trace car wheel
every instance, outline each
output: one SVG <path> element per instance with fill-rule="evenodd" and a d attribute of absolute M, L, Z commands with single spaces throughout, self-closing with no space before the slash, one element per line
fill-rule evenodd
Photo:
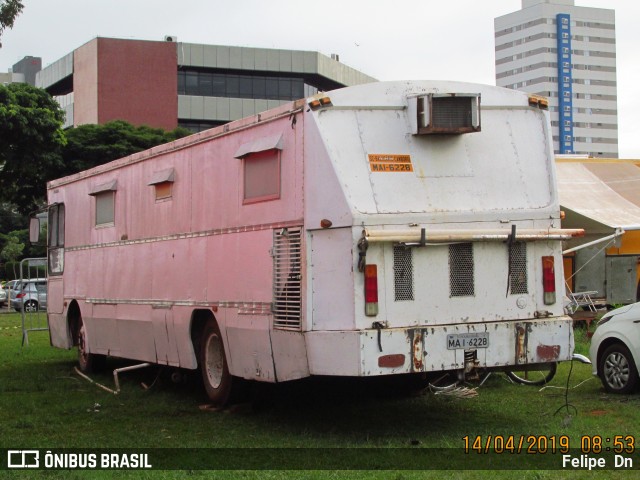
<path fill-rule="evenodd" d="M 24 303 L 24 311 L 29 313 L 33 313 L 38 311 L 38 306 L 37 302 L 33 300 L 30 300 Z"/>
<path fill-rule="evenodd" d="M 621 343 L 617 343 L 607 347 L 600 358 L 599 371 L 601 380 L 606 391 L 612 393 L 629 393 L 635 390 L 638 385 L 638 374 L 633 357 L 627 347 Z"/>

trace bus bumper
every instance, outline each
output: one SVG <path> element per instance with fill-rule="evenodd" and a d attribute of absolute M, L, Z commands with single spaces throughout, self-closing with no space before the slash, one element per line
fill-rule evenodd
<path fill-rule="evenodd" d="M 574 349 L 573 326 L 571 317 L 564 316 L 552 318 L 467 324 L 375 329 L 347 331 L 317 331 L 305 332 L 310 375 L 371 376 L 466 369 L 472 366 L 483 368 L 498 368 L 507 366 L 554 362 L 570 360 Z"/>

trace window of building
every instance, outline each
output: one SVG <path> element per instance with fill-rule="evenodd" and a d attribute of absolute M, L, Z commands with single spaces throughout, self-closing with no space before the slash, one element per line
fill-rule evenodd
<path fill-rule="evenodd" d="M 317 88 L 306 84 L 303 78 L 280 76 L 252 75 L 245 75 L 195 70 L 180 70 L 178 74 L 178 94 L 183 95 L 210 96 L 229 98 L 257 98 L 275 100 L 295 100 L 300 99 L 317 92 Z"/>

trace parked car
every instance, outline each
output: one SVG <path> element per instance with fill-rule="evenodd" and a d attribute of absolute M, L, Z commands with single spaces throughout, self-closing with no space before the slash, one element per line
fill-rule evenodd
<path fill-rule="evenodd" d="M 19 282 L 20 284 L 20 280 L 12 280 L 5 282 L 3 286 L 2 287 L 3 290 L 7 291 L 11 290 L 15 290 L 16 287 Z"/>
<path fill-rule="evenodd" d="M 598 322 L 597 327 L 591 340 L 590 352 L 593 368 L 593 374 L 600 378 L 606 391 L 613 393 L 629 393 L 635 391 L 640 383 L 638 373 L 640 369 L 640 302 L 621 307 L 605 314 Z"/>
<path fill-rule="evenodd" d="M 11 290 L 11 307 L 18 311 L 22 311 L 23 307 L 25 312 L 35 312 L 41 309 L 45 309 L 47 305 L 47 279 L 32 279 L 17 282 L 15 288 Z"/>
<path fill-rule="evenodd" d="M 7 291 L 2 288 L 0 288 L 0 308 L 4 307 L 7 302 L 7 300 L 8 296 Z"/>

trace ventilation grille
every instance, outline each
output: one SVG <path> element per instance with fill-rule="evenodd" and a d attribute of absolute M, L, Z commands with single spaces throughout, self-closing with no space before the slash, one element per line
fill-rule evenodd
<path fill-rule="evenodd" d="M 458 244 L 449 245 L 450 297 L 474 296 L 475 292 L 474 287 L 474 268 L 473 243 L 462 243 Z"/>
<path fill-rule="evenodd" d="M 273 308 L 274 318 L 274 328 L 288 330 L 301 330 L 302 311 L 301 296 L 301 228 L 274 230 L 273 248 L 274 268 L 274 304 Z"/>
<path fill-rule="evenodd" d="M 394 275 L 395 297 L 395 301 L 414 301 L 413 278 L 413 250 L 404 246 L 399 245 L 394 247 Z"/>
<path fill-rule="evenodd" d="M 480 118 L 480 95 L 471 93 L 448 94 L 429 94 L 418 97 L 410 103 L 409 108 L 412 112 L 415 104 L 416 118 L 416 123 L 412 125 L 412 132 L 419 135 L 424 134 L 463 134 L 481 131 Z"/>
<path fill-rule="evenodd" d="M 469 97 L 434 97 L 432 106 L 433 110 L 433 124 L 435 128 L 460 128 L 472 126 L 472 117 L 471 108 L 473 99 Z"/>
<path fill-rule="evenodd" d="M 516 242 L 511 245 L 511 248 L 509 254 L 509 286 L 511 294 L 528 294 L 527 264 L 527 244 L 524 242 Z"/>

